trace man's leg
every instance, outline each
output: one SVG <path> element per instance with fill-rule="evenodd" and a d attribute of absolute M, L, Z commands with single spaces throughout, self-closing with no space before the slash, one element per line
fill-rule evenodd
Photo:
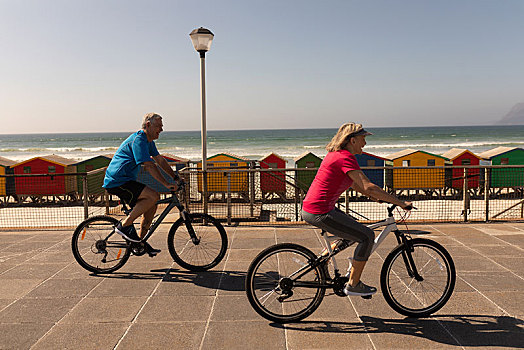
<path fill-rule="evenodd" d="M 157 192 L 146 186 L 143 190 L 139 196 L 137 201 L 134 207 L 131 212 L 126 219 L 122 222 L 122 226 L 126 227 L 127 226 L 132 225 L 135 220 L 141 215 L 147 212 L 152 210 L 151 209 L 156 203 L 159 199 L 159 195 Z"/>
<path fill-rule="evenodd" d="M 155 204 L 148 210 L 144 213 L 142 218 L 140 231 L 139 235 L 141 239 L 144 238 L 148 231 L 149 227 L 150 227 L 156 213 L 157 207 L 156 201 L 155 200 Z"/>

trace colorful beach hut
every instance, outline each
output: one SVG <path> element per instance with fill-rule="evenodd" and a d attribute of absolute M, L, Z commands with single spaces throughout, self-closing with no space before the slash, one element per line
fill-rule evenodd
<path fill-rule="evenodd" d="M 107 167 L 112 159 L 112 155 L 108 154 L 109 155 L 101 155 L 94 157 L 75 163 L 74 166 L 76 166 L 76 172 L 82 173 L 84 172 L 88 173 L 95 170 Z M 92 175 L 88 175 L 87 178 L 88 193 L 91 194 L 103 193 L 103 188 L 102 188 L 105 172 L 101 171 L 102 172 Z M 79 194 L 83 194 L 83 176 L 77 175 L 77 190 Z"/>
<path fill-rule="evenodd" d="M 481 158 L 470 151 L 466 149 L 457 148 L 453 148 L 448 151 L 442 154 L 443 157 L 447 158 L 451 161 L 453 166 L 479 166 Z M 451 186 L 454 188 L 464 188 L 464 169 L 458 168 L 453 168 L 451 173 L 452 177 Z M 478 168 L 472 168 L 467 170 L 468 174 L 468 178 L 470 175 L 471 177 L 468 181 L 468 188 L 476 188 L 479 186 L 479 182 L 481 174 Z"/>
<path fill-rule="evenodd" d="M 10 195 L 14 194 L 14 178 L 0 177 L 0 196 Z M 14 169 L 10 168 L 17 163 L 12 160 L 2 157 L 0 157 L 0 175 L 9 175 L 14 173 Z"/>
<path fill-rule="evenodd" d="M 275 194 L 282 198 L 286 198 L 286 192 L 285 171 L 283 170 L 282 171 L 268 172 L 261 172 L 260 177 L 260 183 L 262 195 L 263 198 L 266 198 L 272 194 Z M 286 160 L 277 154 L 275 153 L 270 153 L 259 160 L 260 169 L 286 169 Z"/>
<path fill-rule="evenodd" d="M 44 177 L 19 177 L 15 178 L 16 195 L 63 195 L 76 192 L 77 188 L 76 178 L 73 176 L 48 176 Z M 14 174 L 18 175 L 33 174 L 46 174 L 50 175 L 57 174 L 72 173 L 76 172 L 76 166 L 74 165 L 77 161 L 54 155 L 36 157 L 18 163 L 13 166 Z"/>
<path fill-rule="evenodd" d="M 392 177 L 387 179 L 388 187 L 395 189 L 440 189 L 446 187 L 446 174 L 444 169 L 413 169 L 410 167 L 429 167 L 451 165 L 451 162 L 445 157 L 427 152 L 413 149 L 405 149 L 385 157 L 389 159 L 386 164 L 396 167 L 404 167 L 407 169 L 392 169 Z"/>
<path fill-rule="evenodd" d="M 137 181 L 142 183 L 160 193 L 168 193 L 169 189 L 164 186 L 159 182 L 142 166 L 139 170 Z M 161 154 L 167 161 L 169 165 L 177 171 L 187 167 L 189 164 L 189 160 L 187 159 L 170 154 Z M 174 182 L 170 175 L 163 170 L 164 169 L 159 168 L 160 172 L 164 178 L 169 184 Z"/>
<path fill-rule="evenodd" d="M 502 146 L 477 154 L 483 160 L 482 164 L 487 165 L 524 165 L 524 149 L 515 147 L 504 147 Z M 524 170 L 521 168 L 511 168 L 507 169 L 501 168 L 495 168 L 491 170 L 490 187 L 519 187 L 524 186 Z"/>
<path fill-rule="evenodd" d="M 372 182 L 382 188 L 384 188 L 384 167 L 386 166 L 386 162 L 390 160 L 388 159 L 365 152 L 362 152 L 362 154 L 358 154 L 355 156 L 359 165 L 362 169 L 364 173 L 370 180 Z M 364 169 L 367 167 L 381 167 L 381 169 Z"/>
<path fill-rule="evenodd" d="M 174 165 L 175 169 L 175 170 L 179 171 L 187 167 L 189 167 L 189 164 L 190 160 L 185 158 L 180 157 L 172 154 L 166 153 L 163 154 L 161 154 L 168 162 L 173 168 Z"/>
<path fill-rule="evenodd" d="M 322 158 L 319 157 L 311 152 L 305 152 L 299 156 L 294 159 L 295 164 L 295 168 L 300 169 L 306 168 L 315 170 L 297 170 L 295 175 L 297 186 L 303 190 L 307 192 L 310 186 L 314 179 L 322 161 Z"/>
<path fill-rule="evenodd" d="M 220 153 L 207 158 L 208 176 L 208 183 L 207 193 L 228 193 L 228 185 L 227 172 L 224 170 L 249 169 L 250 159 L 229 153 Z M 236 172 L 232 171 L 230 177 L 230 191 L 233 193 L 238 193 L 246 197 L 249 192 L 249 185 L 248 172 Z M 202 175 L 200 172 L 197 177 L 198 179 L 198 191 L 203 193 Z M 202 166 L 200 161 L 196 166 L 200 171 Z"/>

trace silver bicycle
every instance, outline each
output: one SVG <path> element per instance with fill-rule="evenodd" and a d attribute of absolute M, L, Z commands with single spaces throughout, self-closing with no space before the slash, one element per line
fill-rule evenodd
<path fill-rule="evenodd" d="M 322 231 L 325 247 L 324 253 L 317 255 L 305 247 L 292 243 L 277 244 L 265 249 L 253 260 L 247 272 L 245 288 L 249 301 L 255 311 L 265 318 L 274 322 L 283 323 L 299 321 L 312 314 L 319 306 L 325 295 L 326 289 L 332 289 L 335 295 L 346 297 L 343 290 L 348 279 L 351 263 L 345 276 L 340 274 L 335 256 L 355 242 L 339 239 L 333 250 L 331 244 L 334 239 Z M 395 205 L 387 207 L 388 215 L 386 219 L 367 226 L 372 229 L 384 227 L 381 233 L 376 237 L 372 252 L 376 250 L 388 235 L 393 232 L 399 244 L 387 256 L 383 264 L 380 277 L 381 290 L 386 302 L 396 311 L 403 315 L 411 317 L 425 317 L 441 309 L 452 295 L 456 278 L 455 266 L 451 256 L 443 246 L 429 239 L 413 238 L 398 229 L 393 213 Z M 331 261 L 334 274 L 330 275 L 328 266 Z"/>

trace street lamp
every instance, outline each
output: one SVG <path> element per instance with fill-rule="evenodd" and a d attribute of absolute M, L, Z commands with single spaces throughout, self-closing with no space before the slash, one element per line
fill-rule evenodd
<path fill-rule="evenodd" d="M 210 30 L 202 27 L 193 30 L 189 35 L 196 51 L 200 53 L 201 69 L 201 130 L 202 152 L 202 170 L 205 174 L 207 170 L 207 141 L 206 118 L 205 82 L 205 54 L 210 48 L 214 35 Z"/>

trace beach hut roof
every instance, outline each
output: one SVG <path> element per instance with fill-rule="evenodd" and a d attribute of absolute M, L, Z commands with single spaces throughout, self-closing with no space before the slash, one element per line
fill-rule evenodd
<path fill-rule="evenodd" d="M 386 157 L 392 160 L 417 152 L 417 150 L 407 148 L 409 149 L 402 150 L 395 153 L 391 154 Z"/>
<path fill-rule="evenodd" d="M 277 156 L 275 157 L 279 158 L 285 162 L 288 162 L 285 159 L 276 153 L 275 152 L 271 152 L 267 154 L 266 155 L 259 159 L 259 161 L 263 161 L 267 158 L 272 155 Z"/>
<path fill-rule="evenodd" d="M 111 160 L 113 155 L 111 154 L 107 154 L 105 155 L 100 155 L 96 156 L 74 163 L 74 165 L 79 165 L 86 162 L 90 161 L 97 158 L 105 158 Z"/>
<path fill-rule="evenodd" d="M 220 153 L 212 156 L 207 159 L 210 160 L 216 157 L 224 155 L 225 156 L 233 158 L 238 160 L 249 161 L 251 160 L 249 159 L 241 156 L 226 152 L 222 153 Z"/>
<path fill-rule="evenodd" d="M 42 159 L 52 163 L 57 164 L 63 166 L 73 165 L 77 163 L 77 161 L 59 156 L 52 154 L 54 155 L 49 155 L 45 156 L 35 157 L 15 164 L 15 166 L 18 166 L 26 163 L 36 159 Z"/>
<path fill-rule="evenodd" d="M 391 159 L 379 156 L 366 152 L 362 152 L 363 155 L 366 155 L 371 157 L 380 159 L 386 161 L 387 161 Z"/>
<path fill-rule="evenodd" d="M 443 156 L 431 153 L 424 151 L 412 149 L 406 149 L 401 151 L 400 151 L 387 156 L 390 160 L 394 160 L 411 154 L 418 152 L 437 157 L 447 160 L 449 160 L 450 159 Z"/>
<path fill-rule="evenodd" d="M 170 160 L 172 160 L 176 162 L 189 162 L 189 159 L 184 158 L 182 157 L 167 153 L 162 153 L 164 154 L 160 154 L 165 158 L 167 158 L 168 162 Z"/>
<path fill-rule="evenodd" d="M 465 153 L 468 153 L 474 156 L 475 157 L 479 158 L 478 156 L 474 154 L 470 151 L 466 149 L 460 148 L 453 148 L 442 154 L 442 156 L 451 160 L 453 160 L 457 158 Z"/>
<path fill-rule="evenodd" d="M 320 159 L 322 158 L 309 151 L 306 151 L 297 157 L 293 159 L 296 162 L 301 159 L 305 157 L 310 154 L 319 159 Z"/>
<path fill-rule="evenodd" d="M 16 161 L 11 160 L 0 156 L 0 165 L 6 167 L 12 166 L 12 165 L 16 164 Z"/>
<path fill-rule="evenodd" d="M 514 150 L 518 148 L 516 147 L 508 147 L 500 146 L 493 149 L 483 152 L 478 155 L 481 158 L 485 159 L 489 159 Z"/>

